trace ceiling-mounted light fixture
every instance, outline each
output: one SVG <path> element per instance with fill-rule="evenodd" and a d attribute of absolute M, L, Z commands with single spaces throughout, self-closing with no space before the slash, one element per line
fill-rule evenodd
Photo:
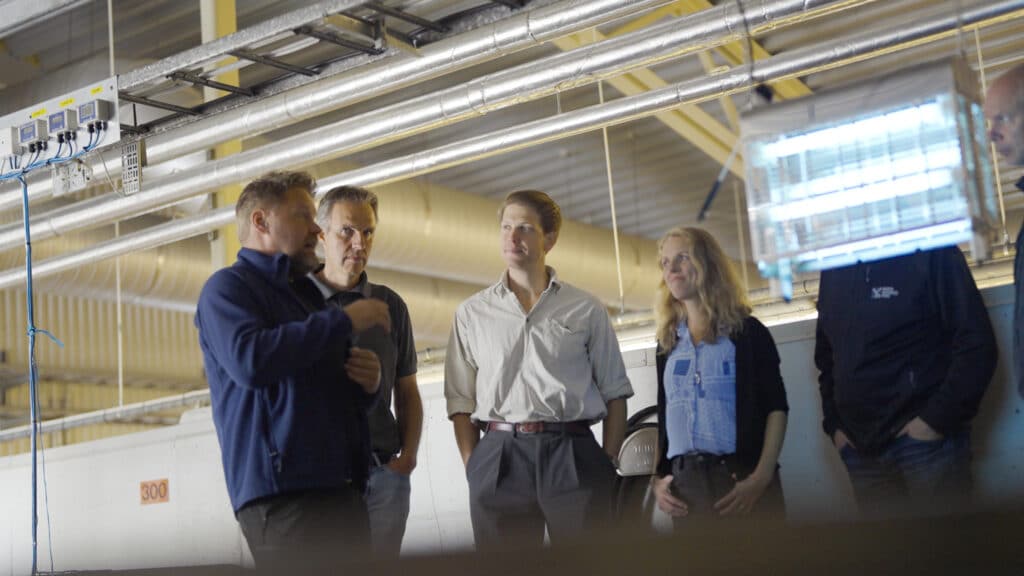
<path fill-rule="evenodd" d="M 792 295 L 792 273 L 826 269 L 969 241 L 974 259 L 987 259 L 996 222 L 996 199 L 984 119 L 974 72 L 961 58 L 953 58 L 904 70 L 874 80 L 761 109 L 744 116 L 741 121 L 752 246 L 760 271 L 786 299 Z"/>

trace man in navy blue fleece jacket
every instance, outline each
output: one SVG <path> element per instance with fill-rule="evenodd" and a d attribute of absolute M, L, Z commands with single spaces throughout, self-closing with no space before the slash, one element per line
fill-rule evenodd
<path fill-rule="evenodd" d="M 295 560 L 329 560 L 359 553 L 368 543 L 368 518 L 361 495 L 369 465 L 369 444 L 365 410 L 373 401 L 379 385 L 380 365 L 373 352 L 350 347 L 350 336 L 376 325 L 389 328 L 388 306 L 379 300 L 364 299 L 341 310 L 299 297 L 309 292 L 305 275 L 318 264 L 315 251 L 320 229 L 315 223 L 314 180 L 306 173 L 269 173 L 245 186 L 235 208 L 241 246 L 236 263 L 213 274 L 204 287 L 198 302 L 196 318 L 230 501 L 259 568 L 294 567 Z"/>

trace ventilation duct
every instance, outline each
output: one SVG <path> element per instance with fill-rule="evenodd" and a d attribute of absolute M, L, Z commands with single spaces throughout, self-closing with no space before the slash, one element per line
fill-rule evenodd
<path fill-rule="evenodd" d="M 437 186 L 407 181 L 375 188 L 381 199 L 381 218 L 374 246 L 373 263 L 376 268 L 428 276 L 479 286 L 495 283 L 504 267 L 498 252 L 497 201 Z M 607 303 L 619 304 L 612 234 L 606 229 L 567 220 L 549 260 L 565 280 L 587 289 Z M 171 221 L 139 232 L 101 243 L 81 251 L 38 262 L 33 267 L 34 277 L 44 278 L 129 252 L 144 250 L 219 228 L 234 221 L 233 208 L 227 207 L 202 216 Z M 658 277 L 656 248 L 652 240 L 620 234 L 626 307 L 631 308 L 649 308 Z M 0 289 L 15 287 L 24 281 L 24 270 L 8 270 L 0 273 Z M 445 335 L 451 318 L 449 313 L 444 328 Z"/>

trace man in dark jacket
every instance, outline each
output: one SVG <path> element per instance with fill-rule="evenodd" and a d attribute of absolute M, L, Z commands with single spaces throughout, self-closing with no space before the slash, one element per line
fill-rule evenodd
<path fill-rule="evenodd" d="M 996 346 L 988 314 L 960 249 L 954 246 L 824 271 L 820 282 L 815 360 L 819 370 L 825 431 L 833 441 L 848 470 L 861 514 L 870 518 L 909 514 L 950 513 L 968 506 L 971 486 L 969 425 L 992 376 L 996 361 Z"/>
<path fill-rule="evenodd" d="M 369 531 L 366 510 L 361 497 L 370 461 L 365 409 L 373 400 L 379 384 L 380 365 L 374 353 L 349 346 L 350 336 L 376 325 L 389 327 L 388 306 L 379 300 L 365 299 L 342 309 L 327 306 L 315 309 L 297 295 L 306 274 L 318 264 L 315 251 L 320 229 L 315 223 L 314 180 L 306 173 L 270 173 L 246 185 L 235 208 L 241 246 L 236 264 L 213 273 L 200 294 L 195 321 L 199 334 L 230 501 L 259 569 L 295 569 L 295 562 L 328 561 L 360 552 L 368 543 Z M 347 377 L 339 381 L 342 366 Z"/>
<path fill-rule="evenodd" d="M 985 115 L 989 123 L 989 136 L 1002 159 L 1012 166 L 1019 167 L 1024 166 L 1024 63 L 1011 69 L 1002 75 L 991 84 L 986 95 L 985 107 Z M 1024 225 L 1018 233 L 1015 245 L 1014 275 L 1015 297 L 1013 324 L 1013 356 L 1012 361 L 1013 371 L 1019 393 L 1024 397 L 1024 337 L 1020 334 L 1024 327 Z M 1015 184 L 1020 190 L 1024 192 L 1024 177 Z"/>

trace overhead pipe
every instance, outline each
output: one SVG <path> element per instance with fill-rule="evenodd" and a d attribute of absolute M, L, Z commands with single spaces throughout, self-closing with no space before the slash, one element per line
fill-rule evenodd
<path fill-rule="evenodd" d="M 149 184 L 149 190 L 127 197 L 112 193 L 66 209 L 33 217 L 34 236 L 41 239 L 81 228 L 98 226 L 143 213 L 256 176 L 270 169 L 301 167 L 376 146 L 570 88 L 622 73 L 625 69 L 648 66 L 701 49 L 734 41 L 744 36 L 817 17 L 872 0 L 747 0 L 743 9 L 731 2 L 679 19 L 675 19 L 608 40 L 487 75 L 467 83 L 372 111 L 209 163 L 190 175 L 163 178 Z M 0 227 L 0 251 L 21 244 L 21 225 Z"/>
<path fill-rule="evenodd" d="M 395 180 L 467 162 L 480 157 L 512 150 L 647 116 L 685 104 L 692 104 L 745 90 L 759 83 L 800 76 L 849 64 L 911 45 L 918 45 L 952 35 L 961 27 L 985 27 L 1005 21 L 1024 17 L 1024 0 L 1002 0 L 979 7 L 968 8 L 957 14 L 942 14 L 878 31 L 854 35 L 823 44 L 808 47 L 759 61 L 752 70 L 746 67 L 716 76 L 684 82 L 654 91 L 567 113 L 488 135 L 494 146 L 486 146 L 483 138 L 475 138 L 386 162 L 391 171 L 377 171 L 380 164 L 322 179 L 321 186 L 348 183 Z M 182 219 L 103 243 L 94 247 L 41 262 L 34 267 L 35 274 L 42 276 L 77 266 L 81 266 L 136 250 L 147 249 L 209 231 L 230 223 L 233 218 L 233 208 L 225 207 L 200 216 Z M 0 275 L 0 288 L 17 285 L 24 280 L 24 271 L 8 271 Z M 461 148 L 462 156 L 454 153 Z"/>
<path fill-rule="evenodd" d="M 373 264 L 375 268 L 437 278 L 466 285 L 484 286 L 496 282 L 503 268 L 497 253 L 496 217 L 498 202 L 473 194 L 412 182 L 375 188 L 381 199 L 381 216 L 374 246 Z M 234 221 L 234 207 L 225 207 L 199 216 L 176 220 L 103 242 L 85 250 L 38 262 L 32 267 L 35 278 L 44 278 L 131 251 L 145 250 L 222 227 Z M 606 302 L 618 301 L 612 278 L 615 269 L 608 230 L 567 220 L 563 225 L 558 243 L 549 260 L 565 278 L 592 291 Z M 651 240 L 627 235 L 622 237 L 625 257 L 625 270 L 630 278 L 627 288 L 627 304 L 633 308 L 649 307 L 657 277 L 648 273 L 656 260 L 656 248 Z M 0 289 L 16 286 L 24 276 L 23 269 L 0 271 Z M 443 326 L 436 331 L 447 330 L 453 310 L 441 313 Z M 477 238 L 493 238 L 494 242 L 465 242 L 466 235 Z M 441 283 L 436 294 L 449 289 L 449 284 Z"/>
<path fill-rule="evenodd" d="M 154 134 L 146 138 L 147 160 L 153 165 L 235 139 L 261 134 L 428 80 L 521 51 L 559 37 L 670 3 L 675 0 L 564 0 L 544 7 L 527 11 L 492 24 L 427 45 L 413 54 L 400 51 L 389 57 L 195 122 L 176 129 Z M 94 173 L 108 169 L 111 178 L 117 178 L 121 169 L 119 148 L 100 152 L 104 160 L 92 160 Z M 53 192 L 51 178 L 30 180 L 30 203 L 50 197 Z M 22 198 L 20 186 L 0 186 L 0 210 L 20 205 Z"/>
<path fill-rule="evenodd" d="M 210 261 L 209 245 L 205 242 L 196 241 L 162 246 L 152 251 L 140 251 L 122 256 L 122 299 L 125 303 L 166 310 L 183 311 L 193 310 L 199 288 L 211 272 L 210 267 L 196 264 Z M 38 292 L 112 301 L 115 297 L 115 268 L 114 259 L 72 269 L 37 281 L 34 286 Z M 55 238 L 33 245 L 33 255 L 44 260 L 97 244 L 114 236 L 104 231 L 92 231 Z M 23 270 L 24 260 L 13 251 L 0 253 L 0 271 Z M 140 229 L 136 227 L 122 230 L 129 233 Z"/>

